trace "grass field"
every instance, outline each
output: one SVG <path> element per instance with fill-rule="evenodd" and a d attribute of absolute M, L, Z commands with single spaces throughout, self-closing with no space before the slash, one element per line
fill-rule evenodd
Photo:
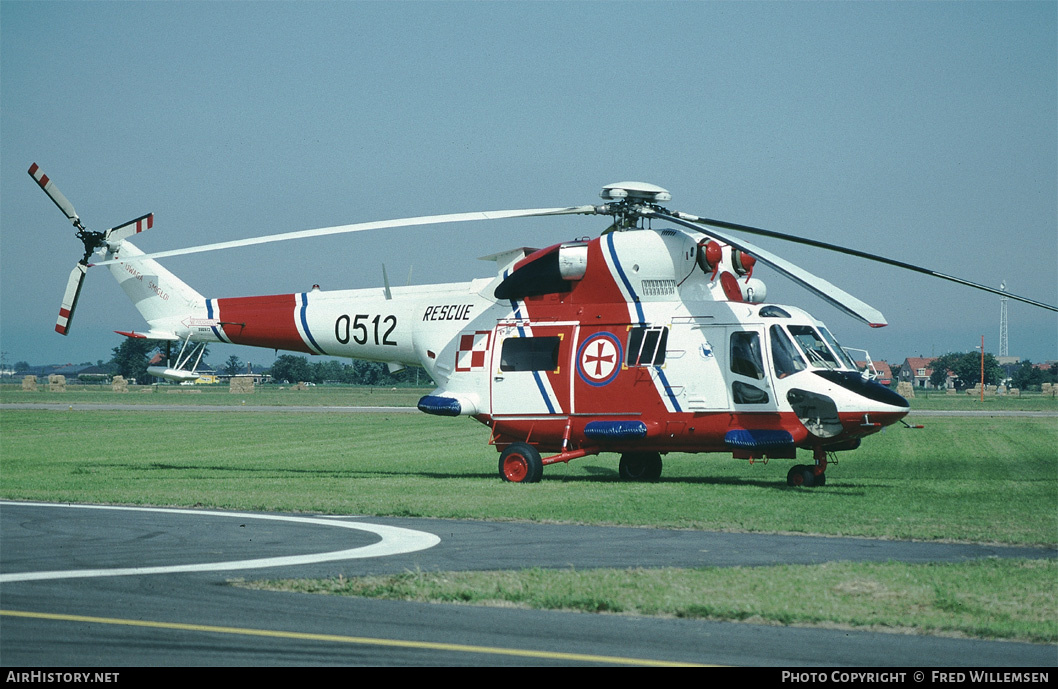
<path fill-rule="evenodd" d="M 1058 537 L 1058 420 L 1054 417 L 927 417 L 924 430 L 894 427 L 865 441 L 858 451 L 840 454 L 823 489 L 788 489 L 784 479 L 791 460 L 752 464 L 718 455 L 668 455 L 658 484 L 631 484 L 618 481 L 615 456 L 591 457 L 547 468 L 541 484 L 509 485 L 496 477 L 497 452 L 487 445 L 488 429 L 470 420 L 401 413 L 347 414 L 165 412 L 150 408 L 151 403 L 242 404 L 227 392 L 114 394 L 107 391 L 53 393 L 1 390 L 0 402 L 144 402 L 142 411 L 3 410 L 0 414 L 0 494 L 3 498 L 331 513 L 568 522 L 720 530 L 779 532 L 1057 546 Z M 1003 561 L 937 567 L 891 564 L 884 566 L 761 568 L 752 574 L 821 592 L 818 606 L 791 605 L 777 588 L 725 570 L 646 574 L 651 581 L 666 582 L 654 597 L 668 603 L 634 600 L 622 593 L 641 589 L 642 571 L 603 574 L 563 573 L 547 589 L 569 592 L 543 601 L 514 597 L 515 604 L 806 624 L 840 624 L 1056 642 L 1058 580 L 1053 560 L 1046 563 Z M 246 404 L 392 405 L 414 403 L 422 390 L 317 389 L 255 392 Z M 493 574 L 493 581 L 467 580 L 455 595 L 423 577 L 409 577 L 428 599 L 485 600 L 500 580 L 521 591 L 536 589 L 533 571 Z M 406 580 L 374 582 L 374 590 L 404 591 Z M 511 605 L 510 593 L 493 597 Z M 894 607 L 893 600 L 919 602 Z"/>
<path fill-rule="evenodd" d="M 420 396 L 430 393 L 431 387 L 400 387 L 318 386 L 298 391 L 288 386 L 272 385 L 258 386 L 251 395 L 232 395 L 226 385 L 207 385 L 185 386 L 172 385 L 150 386 L 131 386 L 128 393 L 113 393 L 108 385 L 70 383 L 66 392 L 48 392 L 46 383 L 33 392 L 22 391 L 20 384 L 0 384 L 0 402 L 9 403 L 125 404 L 148 405 L 200 405 L 237 406 L 243 403 L 261 406 L 415 406 Z M 1026 393 L 1019 396 L 986 396 L 983 402 L 977 397 L 965 394 L 952 395 L 919 391 L 910 401 L 912 410 L 1058 411 L 1058 397 L 1044 396 L 1039 393 Z"/>

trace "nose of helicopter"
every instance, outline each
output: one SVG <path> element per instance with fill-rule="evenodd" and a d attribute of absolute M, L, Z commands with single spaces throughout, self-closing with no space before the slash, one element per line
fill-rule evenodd
<path fill-rule="evenodd" d="M 901 416 L 909 411 L 909 403 L 905 398 L 888 388 L 856 372 L 835 370 L 814 370 L 815 375 L 859 396 L 880 404 L 891 412 L 903 410 Z"/>
<path fill-rule="evenodd" d="M 802 386 L 788 390 L 787 398 L 799 420 L 812 435 L 824 439 L 836 439 L 840 436 L 854 438 L 870 434 L 899 421 L 909 412 L 910 406 L 906 399 L 889 389 L 853 371 L 827 370 L 816 370 L 813 377 L 802 379 Z"/>

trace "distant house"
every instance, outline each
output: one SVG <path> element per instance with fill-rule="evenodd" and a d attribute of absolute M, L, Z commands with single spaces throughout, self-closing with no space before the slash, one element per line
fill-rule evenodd
<path fill-rule="evenodd" d="M 900 368 L 899 378 L 900 382 L 910 382 L 914 387 L 923 388 L 931 388 L 930 377 L 932 373 L 932 362 L 936 360 L 936 357 L 908 357 L 904 361 Z"/>
<path fill-rule="evenodd" d="M 932 364 L 938 358 L 934 357 L 908 357 L 900 367 L 899 382 L 911 382 L 915 387 L 928 389 L 937 388 L 930 381 L 933 370 Z M 944 386 L 941 389 L 953 388 L 955 376 L 948 370 Z"/>
<path fill-rule="evenodd" d="M 891 368 L 886 361 L 874 361 L 874 367 L 878 374 L 877 382 L 883 385 L 888 386 L 892 384 L 893 380 L 893 376 Z"/>
<path fill-rule="evenodd" d="M 892 370 L 888 363 L 884 361 L 864 361 L 855 361 L 856 367 L 861 371 L 875 377 L 875 381 L 885 386 L 891 386 L 893 379 Z"/>
<path fill-rule="evenodd" d="M 31 375 L 40 378 L 45 378 L 50 375 L 63 375 L 69 380 L 75 379 L 83 372 L 97 373 L 100 369 L 96 365 L 84 364 L 52 364 L 50 365 L 32 366 L 26 369 L 16 372 L 17 376 L 22 377 L 27 375 Z"/>
<path fill-rule="evenodd" d="M 77 379 L 83 382 L 109 383 L 112 378 L 112 374 L 110 370 L 100 366 L 97 365 L 85 367 L 77 373 Z"/>

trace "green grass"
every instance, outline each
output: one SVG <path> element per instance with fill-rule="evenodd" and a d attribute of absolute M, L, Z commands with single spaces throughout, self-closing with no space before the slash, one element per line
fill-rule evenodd
<path fill-rule="evenodd" d="M 924 391 L 916 391 L 915 397 L 908 399 L 913 414 L 915 410 L 991 411 L 1045 411 L 1058 412 L 1058 397 L 1039 393 L 1026 392 L 1018 396 L 1004 396 L 986 395 L 982 401 L 979 396 L 965 393 L 952 394 Z"/>
<path fill-rule="evenodd" d="M 145 408 L 131 411 L 0 410 L 0 497 L 11 499 L 206 507 L 227 509 L 537 521 L 1043 545 L 1058 546 L 1058 420 L 1053 417 L 923 417 L 924 429 L 893 427 L 865 440 L 860 450 L 839 454 L 823 489 L 788 488 L 784 477 L 793 460 L 751 464 L 721 455 L 667 455 L 662 481 L 650 485 L 619 482 L 615 455 L 591 457 L 546 468 L 541 484 L 507 484 L 497 478 L 497 452 L 487 445 L 488 429 L 474 421 L 405 413 L 339 414 L 169 412 Z M 834 565 L 736 570 L 548 573 L 548 586 L 533 585 L 534 572 L 492 573 L 493 582 L 470 580 L 455 594 L 426 594 L 427 599 L 485 600 L 498 581 L 552 592 L 548 601 L 504 603 L 615 612 L 769 621 L 781 624 L 836 624 L 1054 642 L 1056 583 L 1054 565 L 1003 560 L 953 565 Z M 343 395 L 373 395 L 377 392 L 325 388 L 323 392 L 269 391 L 279 400 L 327 399 L 326 405 L 372 404 L 332 401 Z M 101 392 L 96 399 L 111 402 L 139 397 L 167 404 L 178 394 Z M 644 581 L 656 582 L 653 602 L 638 599 Z M 72 401 L 70 393 L 24 393 Z M 219 401 L 233 398 L 226 390 L 212 395 Z M 4 391 L 3 402 L 21 401 Z M 404 391 L 413 401 L 422 392 Z M 881 617 L 873 608 L 892 608 Z"/>
<path fill-rule="evenodd" d="M 558 570 L 527 569 L 515 572 L 409 572 L 398 575 L 344 579 L 267 581 L 240 585 L 251 588 L 417 601 L 534 608 L 699 619 L 735 620 L 777 624 L 843 626 L 878 630 L 1021 640 L 1045 643 L 1058 642 L 1058 608 L 1054 593 L 1058 562 L 1051 560 L 982 561 L 967 563 L 908 566 L 900 563 L 829 563 L 820 565 L 743 568 L 596 570 Z"/>
<path fill-rule="evenodd" d="M 257 386 L 250 395 L 233 395 L 226 384 L 185 386 L 177 385 L 131 386 L 128 393 L 114 393 L 109 385 L 70 383 L 65 392 L 49 392 L 46 384 L 40 384 L 37 391 L 23 391 L 20 384 L 7 383 L 0 385 L 0 402 L 8 403 L 127 404 L 143 405 L 168 404 L 237 406 L 244 401 L 248 404 L 271 406 L 302 405 L 313 406 L 415 406 L 419 398 L 433 389 L 429 386 L 408 387 L 317 386 L 299 390 L 291 386 L 271 385 Z M 910 401 L 912 413 L 916 410 L 1058 411 L 1058 397 L 1028 392 L 1018 396 L 986 396 L 983 402 L 977 397 L 965 394 L 952 395 L 919 390 Z"/>
<path fill-rule="evenodd" d="M 652 485 L 619 482 L 614 454 L 549 466 L 540 485 L 510 485 L 497 479 L 497 452 L 486 444 L 488 429 L 469 419 L 448 419 L 416 414 L 314 414 L 165 412 L 145 411 L 4 411 L 0 417 L 0 495 L 6 498 L 432 517 L 548 521 L 744 531 L 773 531 L 894 538 L 939 539 L 1025 544 L 1058 543 L 1058 461 L 1054 418 L 930 419 L 925 430 L 894 428 L 867 440 L 858 451 L 843 454 L 828 470 L 828 485 L 821 489 L 790 489 L 784 482 L 791 460 L 752 464 L 718 455 L 667 455 L 662 481 Z"/>
<path fill-rule="evenodd" d="M 12 404 L 113 404 L 147 406 L 162 404 L 169 405 L 196 405 L 239 406 L 243 404 L 259 406 L 393 406 L 414 407 L 420 397 L 428 393 L 432 387 L 316 386 L 298 390 L 290 386 L 271 385 L 257 386 L 251 394 L 232 394 L 227 385 L 206 385 L 184 386 L 179 385 L 131 386 L 126 393 L 114 393 L 109 385 L 89 385 L 69 383 L 65 392 L 50 392 L 47 384 L 40 384 L 37 391 L 23 391 L 20 385 L 6 384 L 0 386 L 0 402 Z"/>

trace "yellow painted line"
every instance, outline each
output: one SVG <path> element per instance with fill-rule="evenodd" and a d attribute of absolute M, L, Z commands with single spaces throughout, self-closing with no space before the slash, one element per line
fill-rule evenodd
<path fill-rule="evenodd" d="M 487 654 L 562 661 L 605 663 L 621 665 L 677 667 L 707 667 L 707 665 L 656 660 L 542 651 L 432 642 L 424 642 L 339 635 L 306 633 L 272 630 L 112 618 L 22 611 L 0 610 L 0 616 L 6 616 L 71 622 L 91 623 L 250 636 L 297 640 L 319 641 L 350 644 L 433 650 L 451 652 Z"/>

